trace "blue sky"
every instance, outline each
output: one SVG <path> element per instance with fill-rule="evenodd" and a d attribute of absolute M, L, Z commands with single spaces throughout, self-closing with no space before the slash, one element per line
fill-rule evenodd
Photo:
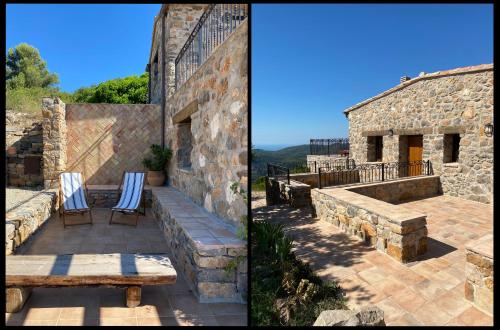
<path fill-rule="evenodd" d="M 397 85 L 401 76 L 415 77 L 421 72 L 431 72 L 478 64 L 493 63 L 493 5 L 350 5 L 334 4 L 330 5 L 252 5 L 252 145 L 281 144 L 293 145 L 309 143 L 310 138 L 346 137 L 348 133 L 348 123 L 343 113 L 346 108 Z"/>
<path fill-rule="evenodd" d="M 6 11 L 6 49 L 10 48 L 24 41 L 39 49 L 42 57 L 47 63 L 49 71 L 57 73 L 60 79 L 60 86 L 62 90 L 72 92 L 78 88 L 95 84 L 111 79 L 135 74 L 139 75 L 144 72 L 148 59 L 151 42 L 154 16 L 159 12 L 160 4 L 137 5 L 119 4 L 110 5 L 88 4 L 73 5 L 51 4 L 8 4 Z"/>

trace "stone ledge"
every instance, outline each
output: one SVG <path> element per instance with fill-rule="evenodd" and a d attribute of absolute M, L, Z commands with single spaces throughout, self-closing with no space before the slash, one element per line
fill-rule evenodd
<path fill-rule="evenodd" d="M 244 264 L 246 263 L 247 244 L 236 236 L 236 229 L 199 206 L 192 201 L 179 191 L 171 187 L 152 187 L 152 210 L 165 236 L 173 255 L 180 269 L 185 275 L 189 286 L 201 302 L 245 302 L 246 286 L 247 269 Z M 228 268 L 229 264 L 238 263 L 235 268 Z"/>
<path fill-rule="evenodd" d="M 382 201 L 340 188 L 324 188 L 323 190 L 315 189 L 320 193 L 331 196 L 344 202 L 347 204 L 354 204 L 359 207 L 367 210 L 379 216 L 385 217 L 392 223 L 403 227 L 412 224 L 422 221 L 423 219 L 425 224 L 425 215 L 405 208 L 401 206 L 395 205 Z"/>
<path fill-rule="evenodd" d="M 465 298 L 473 303 L 475 307 L 493 316 L 493 294 L 494 278 L 493 271 L 494 267 L 493 254 L 493 234 L 488 234 L 476 241 L 470 243 L 465 246 L 466 250 L 466 263 L 465 267 L 466 279 L 464 289 Z"/>
<path fill-rule="evenodd" d="M 36 232 L 50 217 L 55 209 L 54 205 L 56 201 L 56 197 L 57 191 L 53 189 L 42 191 L 37 195 L 25 203 L 16 207 L 7 213 L 6 214 L 6 255 L 10 255 Z"/>
<path fill-rule="evenodd" d="M 317 218 L 332 223 L 349 234 L 360 238 L 367 244 L 375 247 L 380 251 L 403 263 L 409 262 L 419 255 L 424 254 L 427 250 L 427 237 L 426 216 L 422 214 L 408 210 L 401 206 L 394 205 L 339 188 L 329 189 L 312 189 L 311 194 L 313 208 Z"/>
<path fill-rule="evenodd" d="M 482 256 L 484 256 L 493 259 L 493 234 L 488 234 L 475 241 L 472 241 L 465 245 L 466 250 L 474 252 Z"/>

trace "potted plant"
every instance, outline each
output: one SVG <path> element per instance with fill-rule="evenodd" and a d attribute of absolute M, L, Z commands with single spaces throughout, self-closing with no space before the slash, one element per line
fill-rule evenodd
<path fill-rule="evenodd" d="M 147 158 L 143 159 L 143 165 L 148 169 L 147 176 L 147 180 L 149 185 L 154 186 L 161 186 L 164 184 L 166 176 L 165 173 L 165 167 L 168 161 L 171 159 L 172 153 L 171 149 L 167 148 L 163 148 L 158 145 L 154 144 L 150 146 L 153 156 L 152 158 Z"/>

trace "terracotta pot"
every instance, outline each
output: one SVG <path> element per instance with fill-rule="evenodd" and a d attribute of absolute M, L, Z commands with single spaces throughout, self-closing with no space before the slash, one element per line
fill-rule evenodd
<path fill-rule="evenodd" d="M 165 180 L 165 175 L 164 171 L 148 171 L 147 174 L 147 180 L 149 185 L 154 186 L 161 186 L 164 184 Z"/>

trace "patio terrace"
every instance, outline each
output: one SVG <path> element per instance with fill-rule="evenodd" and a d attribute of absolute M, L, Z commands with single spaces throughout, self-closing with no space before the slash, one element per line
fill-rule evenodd
<path fill-rule="evenodd" d="M 322 279 L 337 281 L 344 290 L 351 308 L 366 305 L 375 305 L 384 310 L 386 325 L 492 325 L 493 321 L 492 317 L 473 306 L 464 296 L 465 272 L 465 245 L 492 231 L 493 219 L 492 206 L 449 196 L 437 196 L 398 204 L 403 207 L 426 214 L 428 233 L 428 252 L 411 263 L 403 264 L 367 245 L 355 237 L 346 234 L 333 224 L 313 218 L 310 208 L 295 209 L 285 205 L 265 206 L 265 200 L 259 197 L 252 201 L 253 221 L 266 220 L 284 225 L 286 231 L 294 240 L 295 254 L 304 261 L 309 263 Z"/>
<path fill-rule="evenodd" d="M 177 282 L 173 285 L 143 286 L 141 306 L 129 308 L 124 305 L 124 289 L 116 288 L 35 288 L 30 299 L 19 313 L 6 313 L 6 325 L 189 325 L 247 325 L 246 304 L 219 303 L 201 304 L 190 289 L 182 272 L 178 272 Z M 47 254 L 118 253 L 167 253 L 176 269 L 180 269 L 172 256 L 166 241 L 152 214 L 151 210 L 147 209 L 146 216 L 140 216 L 137 227 L 115 224 L 109 226 L 110 209 L 93 208 L 94 225 L 69 226 L 65 229 L 57 213 L 52 216 L 29 241 L 17 250 L 16 254 L 40 255 Z M 134 217 L 127 217 L 117 213 L 112 221 L 134 223 Z M 74 216 L 68 221 L 75 223 L 87 221 L 86 217 Z"/>

